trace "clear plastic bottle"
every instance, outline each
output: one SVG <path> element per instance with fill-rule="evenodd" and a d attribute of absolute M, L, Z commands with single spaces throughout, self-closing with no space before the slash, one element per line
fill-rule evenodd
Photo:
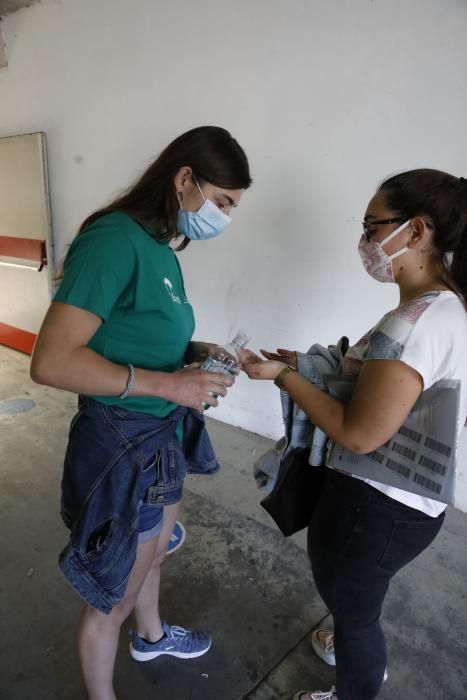
<path fill-rule="evenodd" d="M 239 370 L 240 356 L 241 350 L 244 349 L 250 340 L 250 336 L 244 331 L 240 330 L 236 334 L 231 342 L 225 345 L 216 347 L 210 354 L 202 364 L 201 369 L 207 371 L 236 376 Z M 205 409 L 211 406 L 208 404 L 203 404 Z M 219 394 L 213 393 L 212 395 L 216 398 Z"/>

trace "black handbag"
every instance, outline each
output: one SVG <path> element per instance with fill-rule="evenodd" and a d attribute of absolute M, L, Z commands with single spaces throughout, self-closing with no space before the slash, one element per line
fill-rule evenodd
<path fill-rule="evenodd" d="M 309 525 L 314 508 L 319 498 L 324 484 L 326 473 L 326 466 L 310 466 L 309 461 L 310 449 L 302 449 L 291 452 L 280 466 L 276 482 L 271 492 L 261 500 L 261 505 L 274 520 L 283 534 L 287 537 L 303 529 Z"/>

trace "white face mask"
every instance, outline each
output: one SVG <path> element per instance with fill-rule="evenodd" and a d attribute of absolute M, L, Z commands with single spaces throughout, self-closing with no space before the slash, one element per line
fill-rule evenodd
<path fill-rule="evenodd" d="M 358 250 L 367 273 L 379 282 L 395 282 L 392 260 L 409 250 L 407 245 L 389 256 L 384 250 L 382 246 L 391 240 L 410 224 L 410 218 L 381 241 L 367 240 L 363 233 L 359 243 Z"/>

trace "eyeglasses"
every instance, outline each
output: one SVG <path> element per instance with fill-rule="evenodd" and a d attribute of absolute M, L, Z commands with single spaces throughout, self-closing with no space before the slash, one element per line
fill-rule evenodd
<path fill-rule="evenodd" d="M 400 217 L 389 219 L 384 220 L 366 221 L 362 222 L 363 232 L 368 243 L 375 232 L 373 229 L 374 226 L 380 225 L 397 223 L 401 223 L 407 219 Z"/>

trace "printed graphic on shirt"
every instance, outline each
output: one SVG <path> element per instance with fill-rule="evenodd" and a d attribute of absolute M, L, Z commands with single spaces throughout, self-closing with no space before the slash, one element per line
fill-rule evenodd
<path fill-rule="evenodd" d="M 189 303 L 184 293 L 182 298 L 176 294 L 175 294 L 173 285 L 169 279 L 166 276 L 163 281 L 164 281 L 165 286 L 169 295 L 174 302 L 178 304 L 187 304 Z"/>
<path fill-rule="evenodd" d="M 404 346 L 396 340 L 381 331 L 375 331 L 372 335 L 365 355 L 366 359 L 399 359 L 401 358 Z"/>
<path fill-rule="evenodd" d="M 414 325 L 426 309 L 430 306 L 430 302 L 425 300 L 415 299 L 414 300 L 397 308 L 392 312 L 393 316 L 397 317 Z"/>
<path fill-rule="evenodd" d="M 182 303 L 180 298 L 179 296 L 174 294 L 173 290 L 173 286 L 170 280 L 166 277 L 165 279 L 164 277 L 164 283 L 169 294 L 174 302 L 180 304 Z"/>
<path fill-rule="evenodd" d="M 359 374 L 364 360 L 371 359 L 398 359 L 402 357 L 405 345 L 415 325 L 422 315 L 430 306 L 433 301 L 439 296 L 439 292 L 431 292 L 404 304 L 385 315 L 377 325 L 363 336 L 357 343 L 348 350 L 343 362 L 343 373 L 348 376 L 354 376 Z"/>

